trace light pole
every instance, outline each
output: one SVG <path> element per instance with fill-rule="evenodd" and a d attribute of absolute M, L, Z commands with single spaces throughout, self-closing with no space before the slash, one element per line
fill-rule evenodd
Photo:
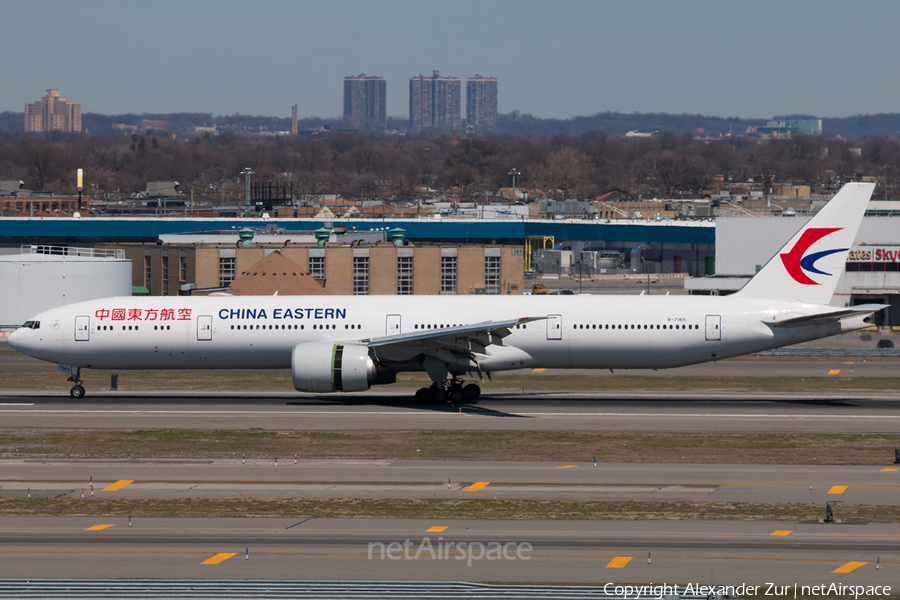
<path fill-rule="evenodd" d="M 78 203 L 77 210 L 80 212 L 82 208 L 82 200 L 83 178 L 83 169 L 79 168 L 77 170 L 77 183 L 78 199 Z"/>
<path fill-rule="evenodd" d="M 245 200 L 246 208 L 250 208 L 250 177 L 256 173 L 249 167 L 245 167 L 238 175 L 245 175 Z"/>
<path fill-rule="evenodd" d="M 517 200 L 516 193 L 516 177 L 521 174 L 516 168 L 512 168 L 507 174 L 512 176 L 512 194 L 513 198 L 512 199 L 514 203 Z"/>

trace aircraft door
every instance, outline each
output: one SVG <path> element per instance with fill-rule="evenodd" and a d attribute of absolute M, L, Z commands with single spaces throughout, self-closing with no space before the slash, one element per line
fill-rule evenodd
<path fill-rule="evenodd" d="M 547 322 L 547 340 L 562 340 L 562 316 L 557 314 L 558 315 L 548 315 Z"/>
<path fill-rule="evenodd" d="M 721 341 L 721 315 L 706 315 L 706 341 Z"/>
<path fill-rule="evenodd" d="M 386 326 L 385 335 L 399 335 L 401 332 L 401 315 L 397 314 L 389 314 L 386 318 Z"/>
<path fill-rule="evenodd" d="M 212 316 L 208 315 L 199 315 L 197 323 L 197 341 L 208 341 L 212 340 Z"/>
<path fill-rule="evenodd" d="M 90 317 L 85 315 L 86 316 L 75 316 L 75 341 L 89 341 L 90 337 Z"/>

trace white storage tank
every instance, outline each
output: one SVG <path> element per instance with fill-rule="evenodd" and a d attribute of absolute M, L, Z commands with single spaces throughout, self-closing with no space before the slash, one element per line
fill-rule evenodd
<path fill-rule="evenodd" d="M 25 246 L 20 254 L 0 256 L 0 329 L 20 325 L 33 316 L 46 310 L 81 301 L 106 297 L 132 295 L 132 262 L 124 258 L 124 251 L 50 246 Z"/>

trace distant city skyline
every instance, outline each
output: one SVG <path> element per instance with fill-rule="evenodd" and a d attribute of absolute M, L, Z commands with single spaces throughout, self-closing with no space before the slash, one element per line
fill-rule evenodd
<path fill-rule="evenodd" d="M 0 13 L 8 26 L 0 40 L 4 83 L 0 88 L 0 111 L 20 111 L 48 89 L 58 89 L 81 104 L 85 113 L 122 114 L 195 112 L 290 117 L 292 104 L 297 104 L 299 117 L 341 118 L 343 77 L 353 73 L 376 73 L 387 79 L 386 116 L 409 118 L 409 79 L 417 73 L 489 74 L 502 83 L 497 112 L 517 111 L 543 118 L 567 118 L 603 112 L 693 114 L 727 117 L 758 118 L 794 114 L 830 117 L 899 112 L 900 85 L 890 47 L 900 12 L 900 3 L 866 0 L 850 3 L 835 0 L 784 2 L 764 0 L 755 3 L 667 2 L 600 2 L 593 0 L 459 0 L 450 4 L 429 0 L 334 0 L 330 2 L 267 0 L 250 7 L 235 0 L 159 0 L 153 3 L 123 3 L 116 0 L 40 0 L 4 0 Z M 36 27 L 36 5 L 43 15 Z"/>

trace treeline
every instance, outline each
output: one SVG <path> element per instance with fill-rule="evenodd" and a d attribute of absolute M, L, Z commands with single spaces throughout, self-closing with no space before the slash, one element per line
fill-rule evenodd
<path fill-rule="evenodd" d="M 544 119 L 514 111 L 507 114 L 498 115 L 498 133 L 514 133 L 538 136 L 579 135 L 597 131 L 619 136 L 631 131 L 647 133 L 657 131 L 677 134 L 688 133 L 742 134 L 750 128 L 764 126 L 769 119 L 725 118 L 695 114 L 631 113 L 606 112 L 566 119 Z M 241 114 L 215 116 L 209 113 L 130 114 L 108 115 L 86 112 L 82 117 L 83 128 L 92 133 L 122 135 L 121 130 L 113 129 L 113 123 L 139 127 L 142 120 L 163 121 L 167 123 L 164 130 L 181 133 L 193 131 L 195 126 L 211 126 L 230 131 L 268 132 L 289 131 L 291 127 L 290 118 L 284 117 L 240 115 Z M 830 137 L 856 138 L 900 135 L 900 113 L 860 115 L 843 118 L 823 118 L 823 133 Z M 346 128 L 342 119 L 308 117 L 298 120 L 299 131 L 311 131 L 327 125 L 334 129 Z M 0 113 L 0 131 L 16 133 L 24 131 L 24 113 L 7 111 Z M 408 118 L 388 117 L 387 129 L 405 131 L 408 127 Z M 808 115 L 774 116 L 774 120 L 816 118 Z"/>
<path fill-rule="evenodd" d="M 0 180 L 24 180 L 28 189 L 74 193 L 76 168 L 84 168 L 86 192 L 96 197 L 106 194 L 126 196 L 145 189 L 148 181 L 178 180 L 187 194 L 194 185 L 195 197 L 220 202 L 235 201 L 244 191 L 238 172 L 250 166 L 255 181 L 292 182 L 298 194 L 340 194 L 347 198 L 383 198 L 408 199 L 422 195 L 422 187 L 467 198 L 490 196 L 511 185 L 510 169 L 518 169 L 517 187 L 537 189 L 555 198 L 589 198 L 612 189 L 647 195 L 696 194 L 708 188 L 717 175 L 727 182 L 768 181 L 810 184 L 816 192 L 834 188 L 844 181 L 869 175 L 879 178 L 878 196 L 896 199 L 900 177 L 900 139 L 888 137 L 855 140 L 804 136 L 767 140 L 744 138 L 702 140 L 688 134 L 663 133 L 646 138 L 626 138 L 598 132 L 548 137 L 494 134 L 471 137 L 437 134 L 429 136 L 373 136 L 356 133 L 329 132 L 310 136 L 267 136 L 231 134 L 106 136 L 91 134 L 31 135 L 0 133 Z"/>

